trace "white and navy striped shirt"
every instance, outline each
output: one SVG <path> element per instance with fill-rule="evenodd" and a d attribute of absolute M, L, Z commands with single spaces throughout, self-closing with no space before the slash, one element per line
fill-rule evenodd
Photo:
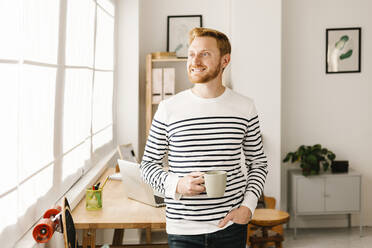
<path fill-rule="evenodd" d="M 214 98 L 201 98 L 192 93 L 191 89 L 182 92 L 160 103 L 153 120 L 141 165 L 142 178 L 156 190 L 165 194 L 167 227 L 167 232 L 173 234 L 199 234 L 213 232 L 219 230 L 217 223 L 226 216 L 229 211 L 242 205 L 247 206 L 253 213 L 257 205 L 257 201 L 263 190 L 267 172 L 267 159 L 264 153 L 261 137 L 258 118 L 253 101 L 227 88 L 221 96 Z M 179 178 L 195 171 L 205 172 L 211 170 L 223 170 L 227 172 L 227 184 L 224 196 L 219 198 L 208 198 L 205 192 L 196 196 L 181 196 L 175 193 Z M 248 171 L 246 179 L 241 167 L 241 152 L 243 152 Z M 168 154 L 169 171 L 164 171 L 163 166 L 163 158 Z"/>

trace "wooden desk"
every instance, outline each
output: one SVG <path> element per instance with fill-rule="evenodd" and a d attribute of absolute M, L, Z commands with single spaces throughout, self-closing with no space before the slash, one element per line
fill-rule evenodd
<path fill-rule="evenodd" d="M 108 180 L 103 190 L 103 194 L 102 198 L 103 206 L 101 210 L 91 211 L 86 210 L 85 205 L 85 197 L 81 200 L 77 206 L 72 212 L 73 217 L 76 229 L 83 229 L 83 247 L 85 248 L 89 245 L 93 248 L 95 248 L 95 243 L 96 229 L 116 229 L 114 240 L 121 241 L 124 232 L 120 233 L 119 229 L 134 228 L 146 229 L 146 240 L 149 245 L 151 242 L 151 229 L 164 229 L 166 225 L 165 214 L 165 207 L 157 208 L 129 199 L 128 198 L 121 181 L 112 180 Z M 107 176 L 115 173 L 115 168 L 108 168 L 103 174 L 99 180 L 102 183 Z M 166 245 L 150 245 L 147 247 L 169 247 Z M 144 245 L 134 245 L 137 247 L 144 247 Z M 129 245 L 121 246 L 122 247 L 130 247 Z M 115 244 L 115 247 L 120 247 Z"/>

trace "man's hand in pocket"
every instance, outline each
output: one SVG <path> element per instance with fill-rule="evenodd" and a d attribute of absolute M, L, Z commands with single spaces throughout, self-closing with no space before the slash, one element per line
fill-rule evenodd
<path fill-rule="evenodd" d="M 229 221 L 231 221 L 237 224 L 247 224 L 251 218 L 252 213 L 251 212 L 249 208 L 244 206 L 240 206 L 239 208 L 233 210 L 226 215 L 225 218 L 220 221 L 218 226 L 221 228 L 225 226 Z"/>

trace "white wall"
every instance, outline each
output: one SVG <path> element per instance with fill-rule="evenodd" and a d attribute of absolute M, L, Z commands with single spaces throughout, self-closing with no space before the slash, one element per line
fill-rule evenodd
<path fill-rule="evenodd" d="M 254 99 L 259 116 L 263 138 L 265 151 L 268 157 L 269 167 L 269 172 L 265 187 L 265 194 L 276 198 L 277 202 L 277 208 L 280 208 L 280 180 L 281 166 L 280 159 L 281 153 L 280 149 L 281 137 L 281 1 L 276 0 L 266 1 L 260 1 L 232 0 L 231 24 L 232 50 L 231 77 L 233 89 L 242 94 Z"/>
<path fill-rule="evenodd" d="M 349 160 L 350 167 L 362 173 L 363 177 L 362 193 L 363 199 L 362 208 L 364 212 L 364 225 L 372 225 L 372 198 L 369 191 L 372 187 L 371 155 L 372 141 L 372 64 L 371 56 L 372 24 L 371 12 L 372 8 L 372 2 L 365 0 L 326 0 L 283 0 L 283 84 L 282 143 L 282 155 L 297 148 L 301 144 L 311 145 L 319 143 L 334 151 L 339 159 Z M 354 27 L 362 27 L 362 73 L 330 74 L 325 73 L 325 28 Z M 345 216 L 328 218 L 323 217 L 307 221 L 306 226 L 333 225 L 347 225 Z M 358 225 L 359 216 L 355 215 L 352 221 L 353 225 Z M 283 183 L 287 180 L 283 172 Z M 304 222 L 299 226 L 305 226 Z"/>
<path fill-rule="evenodd" d="M 117 143 L 120 144 L 132 143 L 137 156 L 138 154 L 139 132 L 139 117 L 140 113 L 139 106 L 139 85 L 138 87 L 139 78 L 139 0 L 118 0 L 116 8 L 116 30 L 117 34 L 116 41 L 117 46 L 116 63 L 116 78 L 117 86 L 116 90 L 117 108 L 117 121 L 116 125 L 117 129 Z"/>

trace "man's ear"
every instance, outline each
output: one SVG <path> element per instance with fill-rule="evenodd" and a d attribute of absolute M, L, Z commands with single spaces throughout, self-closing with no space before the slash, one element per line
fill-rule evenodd
<path fill-rule="evenodd" d="M 230 61 L 231 57 L 231 56 L 228 52 L 228 54 L 223 55 L 221 59 L 221 64 L 223 69 L 225 69 L 228 65 Z"/>

